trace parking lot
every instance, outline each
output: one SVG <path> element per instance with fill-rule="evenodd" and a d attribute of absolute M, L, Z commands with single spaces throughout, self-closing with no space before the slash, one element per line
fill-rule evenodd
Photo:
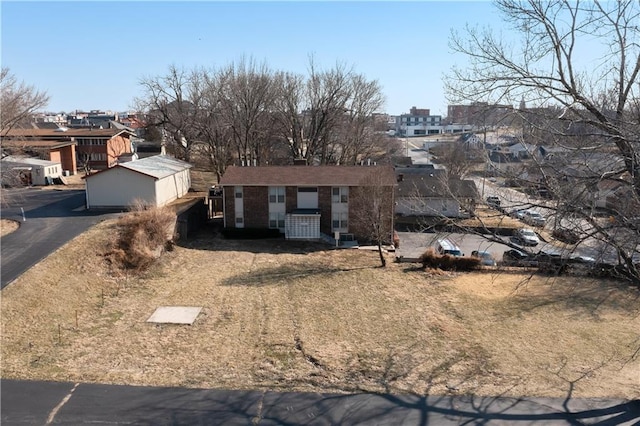
<path fill-rule="evenodd" d="M 501 260 L 503 252 L 510 249 L 508 245 L 490 241 L 483 237 L 478 235 L 457 233 L 429 233 L 407 232 L 397 232 L 400 239 L 400 247 L 396 251 L 396 256 L 401 257 L 406 260 L 411 259 L 417 259 L 428 247 L 433 247 L 438 239 L 447 238 L 459 246 L 463 253 L 467 256 L 474 250 L 490 252 L 496 260 Z M 506 242 L 508 237 L 504 237 Z"/>

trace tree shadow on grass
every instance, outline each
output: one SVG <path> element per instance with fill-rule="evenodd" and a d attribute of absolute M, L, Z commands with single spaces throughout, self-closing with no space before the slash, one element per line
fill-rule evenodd
<path fill-rule="evenodd" d="M 338 268 L 325 265 L 309 265 L 305 264 L 287 263 L 289 264 L 278 266 L 270 266 L 262 268 L 257 268 L 250 271 L 223 280 L 222 284 L 229 286 L 250 286 L 255 287 L 273 285 L 289 285 L 293 283 L 297 280 L 311 278 L 326 277 L 352 271 L 370 269 L 378 269 L 378 266 L 362 266 Z"/>
<path fill-rule="evenodd" d="M 640 292 L 633 288 L 619 283 L 606 280 L 593 280 L 587 281 L 565 277 L 560 278 L 550 278 L 543 292 L 538 286 L 533 292 L 514 293 L 508 302 L 513 308 L 511 312 L 517 313 L 528 312 L 555 306 L 559 308 L 571 310 L 577 313 L 586 314 L 594 319 L 599 319 L 605 310 L 613 310 L 633 316 L 639 315 L 640 311 L 638 303 L 640 299 Z"/>
<path fill-rule="evenodd" d="M 380 383 L 384 388 L 384 393 L 370 392 L 354 383 L 350 386 L 341 387 L 341 391 L 351 393 L 351 395 L 266 392 L 259 416 L 259 420 L 285 425 L 299 424 L 301 419 L 315 418 L 322 424 L 409 424 L 413 425 L 470 424 L 555 424 L 612 426 L 640 419 L 640 400 L 573 399 L 572 395 L 574 385 L 580 378 L 570 383 L 565 398 L 545 398 L 511 397 L 505 393 L 494 396 L 474 396 L 473 387 L 468 395 L 440 395 L 432 393 L 434 386 L 447 380 L 448 372 L 459 360 L 454 359 L 445 361 L 426 374 L 427 384 L 423 394 L 403 393 L 401 389 L 395 389 L 387 384 L 388 373 L 386 369 L 381 372 Z M 471 371 L 456 384 L 462 386 L 475 382 L 475 372 Z"/>

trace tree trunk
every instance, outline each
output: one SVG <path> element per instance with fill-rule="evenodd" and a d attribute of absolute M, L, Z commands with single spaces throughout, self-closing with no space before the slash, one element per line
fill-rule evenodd
<path fill-rule="evenodd" d="M 381 243 L 379 241 L 378 244 L 378 251 L 381 263 L 381 267 L 386 267 L 386 259 L 383 252 Z"/>

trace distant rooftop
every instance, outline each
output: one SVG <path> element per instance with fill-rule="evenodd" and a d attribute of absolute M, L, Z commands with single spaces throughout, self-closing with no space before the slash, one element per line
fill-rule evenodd
<path fill-rule="evenodd" d="M 54 162 L 31 157 L 13 156 L 7 156 L 2 159 L 2 161 L 15 163 L 32 165 L 43 166 L 47 167 L 61 164 L 58 162 Z"/>

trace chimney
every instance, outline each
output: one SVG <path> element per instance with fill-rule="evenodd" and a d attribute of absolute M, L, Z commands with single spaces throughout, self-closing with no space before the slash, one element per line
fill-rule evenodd
<path fill-rule="evenodd" d="M 253 161 L 253 166 L 256 167 L 257 165 L 257 159 L 254 158 Z"/>
<path fill-rule="evenodd" d="M 244 167 L 245 165 L 245 161 L 243 160 L 245 159 L 241 160 L 241 166 Z"/>
<path fill-rule="evenodd" d="M 367 162 L 367 166 L 370 166 L 371 164 L 371 159 L 368 159 Z"/>

